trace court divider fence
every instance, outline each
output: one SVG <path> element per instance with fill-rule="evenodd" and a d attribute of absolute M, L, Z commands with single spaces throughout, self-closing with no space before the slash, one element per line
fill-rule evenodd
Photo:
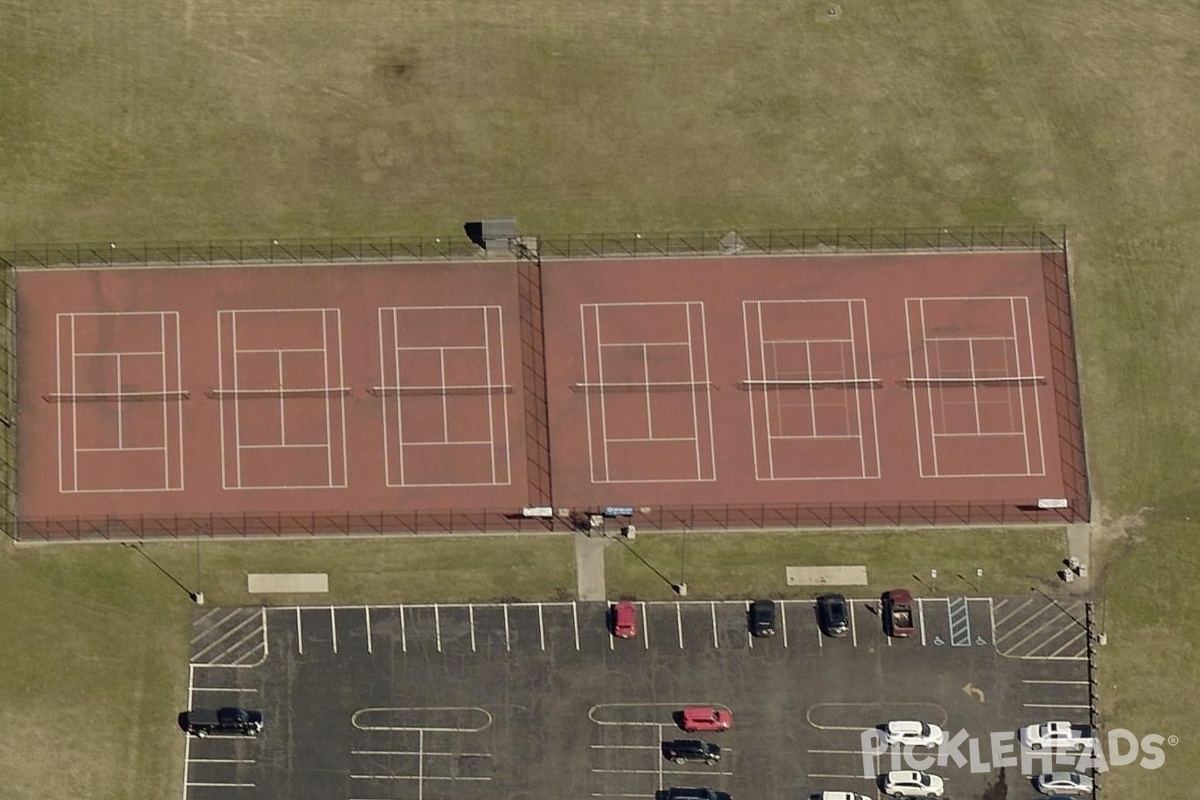
<path fill-rule="evenodd" d="M 513 246 L 528 268 L 546 258 L 610 258 L 724 255 L 1030 251 L 1041 252 L 1050 332 L 1051 363 L 1067 506 L 1039 509 L 1037 499 L 911 503 L 675 506 L 639 509 L 630 517 L 609 522 L 647 531 L 1042 524 L 1062 524 L 1089 520 L 1090 500 L 1082 426 L 1065 232 L 1048 233 L 1046 227 L 975 227 L 820 229 L 730 232 L 583 234 L 523 236 Z M 0 254 L 0 337 L 0 393 L 0 498 L 4 531 L 15 540 L 64 541 L 210 537 L 239 538 L 550 531 L 576 531 L 576 515 L 593 511 L 574 508 L 572 517 L 526 517 L 511 511 L 430 510 L 371 513 L 276 513 L 118 517 L 18 518 L 16 339 L 16 269 L 373 263 L 484 258 L 487 253 L 461 235 L 417 238 L 300 239 L 21 245 Z M 549 493 L 549 442 L 534 441 L 539 486 L 530 488 L 533 494 Z M 532 290 L 522 295 L 522 303 L 540 306 L 540 297 Z M 540 324 L 526 325 L 525 339 L 541 335 Z M 545 503 L 544 494 L 530 500 Z"/>

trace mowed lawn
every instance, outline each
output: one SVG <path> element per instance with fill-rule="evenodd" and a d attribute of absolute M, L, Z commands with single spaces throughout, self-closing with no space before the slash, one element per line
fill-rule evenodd
<path fill-rule="evenodd" d="M 1109 637 L 1100 674 L 1106 725 L 1181 737 L 1157 772 L 1126 767 L 1105 778 L 1111 796 L 1187 797 L 1200 779 L 1200 712 L 1183 699 L 1196 684 L 1200 647 L 1188 624 L 1200 616 L 1199 570 L 1200 462 L 1200 314 L 1200 16 L 1190 4 L 1136 1 L 928 0 L 891 4 L 794 0 L 520 0 L 3 0 L 0 4 L 0 250 L 18 242 L 328 235 L 451 233 L 481 215 L 516 214 L 525 230 L 546 232 L 1048 222 L 1066 225 L 1071 237 L 1089 455 L 1102 517 L 1113 522 L 1144 508 L 1132 537 L 1110 524 L 1103 541 L 1113 560 L 1099 596 Z M 0 767 L 7 797 L 160 798 L 178 791 L 180 745 L 158 722 L 180 702 L 189 610 L 186 596 L 126 548 L 13 551 L 0 552 L 5 681 L 0 698 Z M 144 721 L 88 735 L 93 718 L 106 714 Z M 527 590 L 554 594 L 561 571 Z M 696 547 L 695 575 L 716 573 Z M 348 554 L 347 574 L 371 573 Z M 498 576 L 482 592 L 507 592 Z M 169 559 L 188 562 L 184 544 Z"/>

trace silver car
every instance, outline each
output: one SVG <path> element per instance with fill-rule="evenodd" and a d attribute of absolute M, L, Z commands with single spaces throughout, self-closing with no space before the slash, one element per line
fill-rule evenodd
<path fill-rule="evenodd" d="M 1093 781 L 1091 777 L 1075 772 L 1062 771 L 1042 774 L 1034 779 L 1034 786 L 1040 793 L 1050 795 L 1073 795 L 1090 794 L 1093 790 Z"/>

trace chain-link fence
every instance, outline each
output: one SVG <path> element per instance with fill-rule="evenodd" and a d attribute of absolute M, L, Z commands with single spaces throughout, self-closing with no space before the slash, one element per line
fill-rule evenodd
<path fill-rule="evenodd" d="M 1065 236 L 1043 228 L 1000 227 L 819 229 L 713 232 L 555 234 L 523 236 L 519 242 L 545 258 L 645 257 L 670 256 L 951 251 L 1060 250 Z M 212 264 L 313 264 L 475 259 L 486 255 L 485 251 L 460 234 L 412 238 L 388 237 L 186 241 L 182 242 L 112 242 L 61 244 L 20 244 L 0 256 L 17 268 L 136 266 L 192 266 Z"/>

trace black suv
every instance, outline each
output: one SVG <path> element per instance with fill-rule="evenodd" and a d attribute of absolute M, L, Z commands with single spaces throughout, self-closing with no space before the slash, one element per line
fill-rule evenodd
<path fill-rule="evenodd" d="M 684 739 L 682 740 L 663 741 L 662 746 L 663 757 L 675 763 L 680 764 L 691 761 L 701 761 L 709 765 L 713 765 L 721 759 L 721 748 L 717 745 L 698 740 Z"/>
<path fill-rule="evenodd" d="M 732 800 L 729 794 L 722 792 L 717 792 L 707 788 L 688 788 L 674 787 L 669 789 L 656 792 L 656 800 Z"/>
<path fill-rule="evenodd" d="M 766 637 L 775 635 L 775 603 L 770 600 L 756 600 L 751 604 L 748 615 L 748 623 L 751 634 L 756 637 Z"/>
<path fill-rule="evenodd" d="M 257 736 L 263 728 L 263 716 L 261 712 L 234 707 L 225 707 L 217 709 L 194 709 L 182 713 L 179 718 L 180 727 L 187 733 L 199 737 L 205 737 L 211 734 L 222 735 Z"/>
<path fill-rule="evenodd" d="M 828 594 L 818 598 L 816 604 L 819 624 L 822 632 L 831 637 L 841 637 L 849 634 L 849 611 L 846 599 L 841 594 Z"/>

